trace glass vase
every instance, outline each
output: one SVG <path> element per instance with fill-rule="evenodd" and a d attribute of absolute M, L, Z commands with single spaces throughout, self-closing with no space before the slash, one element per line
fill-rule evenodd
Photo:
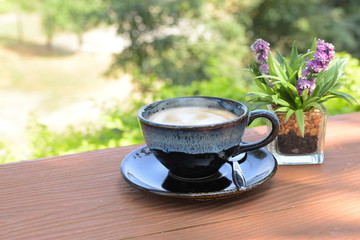
<path fill-rule="evenodd" d="M 324 157 L 325 135 L 326 128 L 327 112 L 326 108 L 323 106 L 322 112 L 318 109 L 313 109 L 304 113 L 304 137 L 301 133 L 294 113 L 285 123 L 286 112 L 275 112 L 280 122 L 280 129 L 276 139 L 268 145 L 268 149 L 275 157 L 280 165 L 290 165 L 313 164 L 319 164 L 323 163 Z"/>

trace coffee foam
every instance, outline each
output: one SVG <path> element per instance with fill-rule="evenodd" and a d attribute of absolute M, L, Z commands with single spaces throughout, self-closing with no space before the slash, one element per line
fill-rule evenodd
<path fill-rule="evenodd" d="M 149 120 L 154 122 L 163 124 L 184 126 L 187 125 L 202 125 L 215 124 L 225 122 L 236 118 L 238 116 L 233 113 L 226 110 L 212 108 L 196 107 L 180 107 L 178 108 L 172 108 L 160 111 L 151 115 L 149 118 Z"/>

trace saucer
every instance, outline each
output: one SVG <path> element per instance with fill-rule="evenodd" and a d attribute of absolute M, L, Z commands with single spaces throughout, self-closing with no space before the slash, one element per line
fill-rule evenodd
<path fill-rule="evenodd" d="M 177 179 L 173 177 L 169 173 L 168 169 L 163 166 L 152 153 L 146 145 L 133 151 L 124 158 L 121 165 L 121 173 L 126 182 L 140 190 L 153 194 L 169 197 L 184 198 L 199 200 L 207 200 L 232 197 L 255 188 L 261 185 L 272 178 L 277 169 L 277 162 L 273 155 L 263 148 L 247 152 L 245 159 L 242 160 L 240 164 L 246 183 L 246 187 L 240 189 L 234 184 L 232 174 L 232 167 L 231 162 L 224 164 L 219 170 L 216 177 L 208 181 L 186 181 Z"/>

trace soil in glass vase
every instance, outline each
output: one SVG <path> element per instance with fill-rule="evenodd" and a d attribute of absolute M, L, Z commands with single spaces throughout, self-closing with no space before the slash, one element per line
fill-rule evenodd
<path fill-rule="evenodd" d="M 326 124 L 327 112 L 324 106 L 322 112 L 316 108 L 304 113 L 304 137 L 301 133 L 294 114 L 285 123 L 286 116 L 286 112 L 275 112 L 280 122 L 280 128 L 279 133 L 275 141 L 274 141 L 269 145 L 269 149 L 277 159 L 279 164 L 286 165 L 309 164 L 319 164 L 323 162 L 324 154 L 324 147 Z"/>

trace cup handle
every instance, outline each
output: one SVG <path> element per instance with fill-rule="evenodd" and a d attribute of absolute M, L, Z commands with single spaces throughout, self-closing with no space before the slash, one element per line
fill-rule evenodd
<path fill-rule="evenodd" d="M 233 153 L 233 157 L 241 153 L 260 148 L 265 146 L 274 140 L 278 134 L 280 126 L 279 120 L 278 119 L 275 114 L 269 111 L 265 110 L 254 110 L 249 113 L 249 117 L 248 126 L 252 123 L 254 119 L 261 117 L 267 118 L 271 122 L 271 126 L 272 128 L 270 133 L 263 139 L 254 143 L 246 143 L 242 145 L 240 145 L 238 149 Z"/>

